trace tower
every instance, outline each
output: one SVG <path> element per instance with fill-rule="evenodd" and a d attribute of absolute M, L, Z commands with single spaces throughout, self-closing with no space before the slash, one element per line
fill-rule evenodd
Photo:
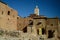
<path fill-rule="evenodd" d="M 34 14 L 39 15 L 39 9 L 37 5 L 34 11 Z"/>

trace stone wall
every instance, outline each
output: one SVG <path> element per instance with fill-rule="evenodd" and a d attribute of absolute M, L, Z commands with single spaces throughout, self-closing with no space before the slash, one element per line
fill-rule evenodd
<path fill-rule="evenodd" d="M 13 31 L 11 30 L 17 30 L 17 12 L 18 11 L 14 10 L 7 5 L 4 4 L 0 2 L 0 29 L 6 30 L 10 31 L 9 30 Z"/>

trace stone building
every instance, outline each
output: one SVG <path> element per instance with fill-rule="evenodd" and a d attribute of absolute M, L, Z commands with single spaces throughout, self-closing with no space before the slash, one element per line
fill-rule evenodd
<path fill-rule="evenodd" d="M 56 40 L 60 39 L 60 21 L 57 17 L 53 18 L 48 18 L 45 16 L 39 15 L 39 9 L 37 5 L 36 8 L 34 10 L 34 14 L 32 14 L 29 16 L 25 18 L 23 18 L 19 16 L 18 15 L 17 11 L 12 9 L 12 8 L 9 7 L 6 3 L 2 2 L 0 2 L 0 39 L 3 40 Z"/>
<path fill-rule="evenodd" d="M 33 34 L 34 35 L 37 36 L 37 35 L 40 35 L 41 36 L 41 35 L 45 35 L 46 36 L 46 38 L 50 39 L 53 38 L 52 40 L 55 39 L 56 40 L 58 37 L 57 37 L 58 36 L 58 29 L 59 27 L 58 27 L 58 20 L 59 20 L 56 16 L 55 18 L 48 18 L 46 16 L 41 16 L 41 15 L 39 15 L 39 8 L 36 6 L 35 10 L 34 10 L 34 14 L 31 14 L 30 16 L 26 17 L 26 18 L 18 17 L 19 19 L 16 20 L 20 20 L 20 22 L 18 21 L 18 25 L 20 24 L 22 24 L 20 25 L 21 27 L 19 28 L 19 30 L 22 30 L 25 33 Z M 24 24 L 24 25 L 23 25 Z M 19 26 L 18 26 L 19 27 Z M 22 29 L 21 29 L 22 28 Z"/>
<path fill-rule="evenodd" d="M 0 29 L 6 30 L 10 31 L 11 29 L 11 31 L 16 30 L 17 26 L 17 11 L 12 9 L 12 8 L 9 7 L 6 3 L 2 2 L 0 2 Z"/>
<path fill-rule="evenodd" d="M 60 40 L 60 20 L 59 18 L 58 25 L 58 30 L 57 28 L 58 32 L 58 37 Z"/>

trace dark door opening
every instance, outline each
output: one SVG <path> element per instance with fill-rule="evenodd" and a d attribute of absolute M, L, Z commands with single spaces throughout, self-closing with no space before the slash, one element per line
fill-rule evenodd
<path fill-rule="evenodd" d="M 45 34 L 45 30 L 46 29 L 42 28 L 42 34 Z"/>
<path fill-rule="evenodd" d="M 53 38 L 54 36 L 54 31 L 50 30 L 48 32 L 48 38 Z"/>
<path fill-rule="evenodd" d="M 24 34 L 25 33 L 27 32 L 27 28 L 26 26 L 23 30 Z"/>
<path fill-rule="evenodd" d="M 39 29 L 37 29 L 37 33 L 39 36 Z"/>

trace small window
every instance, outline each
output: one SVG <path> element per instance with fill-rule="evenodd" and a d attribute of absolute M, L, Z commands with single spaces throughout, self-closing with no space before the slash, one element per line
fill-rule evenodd
<path fill-rule="evenodd" d="M 3 16 L 3 12 L 2 10 L 2 14 Z"/>
<path fill-rule="evenodd" d="M 10 11 L 8 11 L 8 15 L 10 15 Z"/>
<path fill-rule="evenodd" d="M 53 26 L 53 24 L 50 25 Z"/>
<path fill-rule="evenodd" d="M 19 19 L 19 17 L 16 18 Z"/>
<path fill-rule="evenodd" d="M 41 22 L 38 22 L 37 25 L 41 24 Z"/>

